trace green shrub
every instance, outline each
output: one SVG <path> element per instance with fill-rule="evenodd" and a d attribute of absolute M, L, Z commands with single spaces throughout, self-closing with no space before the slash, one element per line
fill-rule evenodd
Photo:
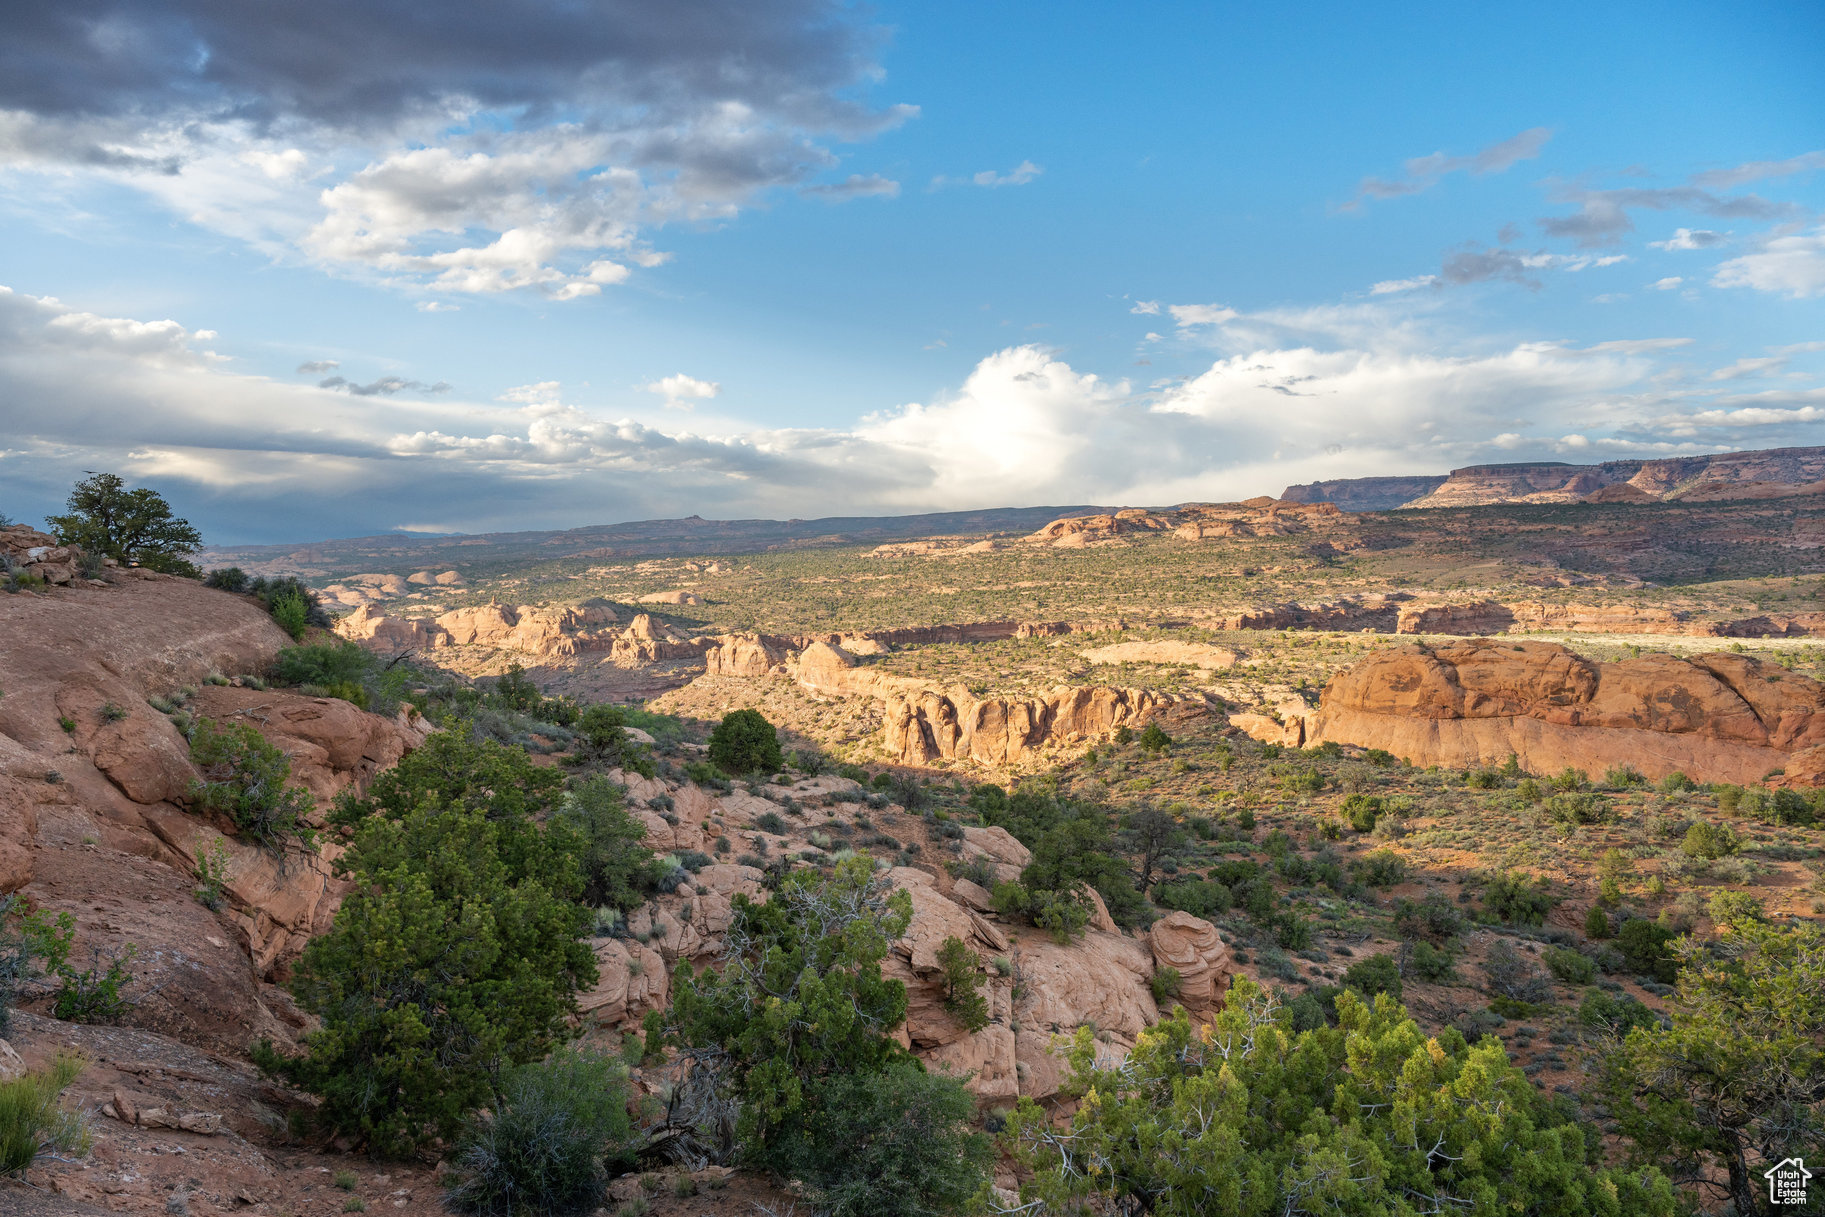
<path fill-rule="evenodd" d="M 1542 956 L 1549 970 L 1560 980 L 1568 983 L 1580 985 L 1590 984 L 1596 976 L 1596 963 L 1589 957 L 1576 950 L 1550 945 L 1543 952 Z"/>
<path fill-rule="evenodd" d="M 1685 834 L 1680 847 L 1682 852 L 1693 859 L 1709 861 L 1736 853 L 1740 847 L 1739 838 L 1731 826 L 1700 821 L 1692 824 Z"/>
<path fill-rule="evenodd" d="M 1079 888 L 1067 890 L 1048 889 L 1034 890 L 1021 883 L 1004 881 L 994 886 L 993 897 L 995 909 L 1004 917 L 1024 919 L 1035 926 L 1051 933 L 1055 941 L 1063 945 L 1081 936 L 1087 926 L 1092 910 L 1088 899 Z"/>
<path fill-rule="evenodd" d="M 1593 905 L 1586 915 L 1584 923 L 1584 930 L 1586 937 L 1595 940 L 1602 940 L 1610 937 L 1612 930 L 1609 916 L 1600 905 Z"/>
<path fill-rule="evenodd" d="M 1539 782 L 1532 778 L 1524 778 L 1517 784 L 1515 792 L 1516 798 L 1521 802 L 1531 804 L 1539 803 L 1544 796 L 1542 788 Z"/>
<path fill-rule="evenodd" d="M 784 763 L 775 727 L 758 712 L 750 709 L 740 709 L 727 714 L 710 734 L 708 754 L 710 761 L 728 774 L 743 775 L 758 772 L 772 773 L 781 769 Z"/>
<path fill-rule="evenodd" d="M 1156 968 L 1148 981 L 1155 1004 L 1163 1008 L 1168 1000 L 1177 996 L 1182 984 L 1182 976 L 1178 969 L 1169 965 Z"/>
<path fill-rule="evenodd" d="M 1583 771 L 1569 766 L 1551 779 L 1551 786 L 1555 791 L 1572 792 L 1584 790 L 1589 784 L 1588 775 Z"/>
<path fill-rule="evenodd" d="M 296 591 L 286 591 L 275 597 L 270 603 L 270 610 L 275 622 L 294 639 L 301 639 L 304 635 L 310 608 L 309 601 Z"/>
<path fill-rule="evenodd" d="M 423 743 L 373 780 L 365 796 L 357 797 L 351 792 L 339 799 L 330 821 L 342 827 L 355 828 L 374 815 L 397 819 L 429 802 L 453 809 L 476 810 L 492 821 L 513 821 L 528 818 L 545 818 L 557 812 L 564 799 L 565 775 L 557 769 L 535 766 L 526 751 L 453 729 L 433 733 Z"/>
<path fill-rule="evenodd" d="M 397 710 L 409 678 L 409 670 L 401 666 L 384 664 L 376 655 L 352 641 L 342 640 L 283 648 L 268 673 L 273 681 L 293 687 L 313 687 L 379 714 L 390 715 Z"/>
<path fill-rule="evenodd" d="M 618 1059 L 562 1048 L 545 1061 L 508 1070 L 490 1113 L 471 1117 L 451 1152 L 446 1201 L 454 1211 L 498 1217 L 527 1213 L 550 1215 L 587 1213 L 601 1203 L 610 1164 L 630 1165 L 634 1133 L 627 1110 L 628 1086 L 626 1069 Z"/>
<path fill-rule="evenodd" d="M 1310 922 L 1291 909 L 1287 909 L 1274 920 L 1272 927 L 1276 945 L 1285 950 L 1298 951 L 1309 949 L 1314 941 L 1314 933 Z"/>
<path fill-rule="evenodd" d="M 1579 1020 L 1584 1026 L 1619 1039 L 1636 1027 L 1657 1027 L 1660 1023 L 1659 1016 L 1649 1007 L 1637 999 L 1626 994 L 1613 995 L 1601 989 L 1594 989 L 1584 997 L 1579 1008 Z"/>
<path fill-rule="evenodd" d="M 1348 795 L 1341 805 L 1340 810 L 1356 832 L 1365 833 L 1373 831 L 1377 820 L 1383 809 L 1383 799 L 1379 796 L 1359 792 Z"/>
<path fill-rule="evenodd" d="M 191 758 L 204 776 L 192 785 L 191 797 L 199 807 L 226 815 L 249 840 L 276 850 L 294 842 L 307 848 L 314 847 L 315 833 L 305 819 L 313 804 L 309 792 L 301 788 L 285 786 L 291 774 L 290 759 L 249 723 L 217 724 L 200 718 L 193 724 L 190 734 Z"/>
<path fill-rule="evenodd" d="M 575 723 L 576 740 L 575 757 L 583 763 L 620 767 L 650 778 L 657 772 L 647 749 L 628 735 L 626 714 L 622 708 L 598 703 L 586 708 L 577 717 Z"/>
<path fill-rule="evenodd" d="M 1554 902 L 1545 883 L 1514 872 L 1502 872 L 1488 877 L 1483 892 L 1482 901 L 1485 911 L 1498 922 L 1519 925 L 1542 925 Z"/>
<path fill-rule="evenodd" d="M 24 930 L 21 898 L 16 892 L 0 896 L 0 1040 L 10 1035 L 12 1010 L 25 987 L 31 981 L 35 956 L 33 936 Z"/>
<path fill-rule="evenodd" d="M 626 912 L 638 906 L 661 879 L 661 868 L 644 842 L 646 827 L 626 810 L 624 789 L 603 776 L 587 778 L 565 793 L 553 820 L 573 830 L 579 842 L 575 857 L 583 882 L 581 900 L 593 908 L 608 907 Z"/>
<path fill-rule="evenodd" d="M 738 1147 L 749 1162 L 786 1173 L 803 1166 L 801 1143 L 829 1097 L 822 1087 L 852 1075 L 881 1073 L 908 1055 L 890 1035 L 906 1017 L 905 985 L 881 974 L 881 961 L 911 921 L 911 902 L 905 891 L 893 891 L 865 857 L 851 857 L 826 872 L 806 867 L 786 874 L 764 904 L 737 893 L 722 960 L 697 972 L 681 965 L 675 979 L 673 1022 L 681 1051 L 691 1065 L 679 1103 L 716 1117 L 698 1136 L 711 1142 L 702 1151 L 720 1160 Z"/>
<path fill-rule="evenodd" d="M 1399 855 L 1385 849 L 1374 851 L 1364 857 L 1351 862 L 1350 869 L 1356 881 L 1369 887 L 1384 888 L 1395 886 L 1405 881 L 1408 874 L 1407 864 Z"/>
<path fill-rule="evenodd" d="M 936 955 L 945 992 L 944 1008 L 972 1034 L 988 1025 L 989 1017 L 987 1003 L 979 991 L 986 981 L 982 971 L 982 958 L 954 935 L 944 939 Z"/>
<path fill-rule="evenodd" d="M 52 916 L 41 910 L 23 917 L 21 924 L 27 958 L 40 960 L 46 979 L 56 983 L 52 1013 L 55 1018 L 76 1023 L 116 1023 L 137 1004 L 121 992 L 134 979 L 130 967 L 138 952 L 133 943 L 105 951 L 98 947 L 90 948 L 90 967 L 81 970 L 70 961 L 75 931 L 75 918 L 67 911 Z"/>
<path fill-rule="evenodd" d="M 59 1101 L 63 1091 L 79 1076 L 84 1064 L 80 1058 L 60 1054 L 49 1068 L 0 1082 L 0 1178 L 20 1179 L 35 1162 L 48 1157 L 82 1157 L 88 1154 L 92 1138 L 87 1119 L 82 1114 L 63 1109 Z"/>
<path fill-rule="evenodd" d="M 1178 881 L 1163 883 L 1154 888 L 1153 898 L 1160 907 L 1184 911 L 1208 920 L 1228 910 L 1231 905 L 1231 892 L 1226 886 L 1213 880 L 1184 879 Z"/>
<path fill-rule="evenodd" d="M 1597 1134 L 1540 1095 L 1493 1038 L 1471 1046 L 1452 1029 L 1430 1038 L 1385 994 L 1370 1004 L 1347 990 L 1333 997 L 1338 1026 L 1300 1029 L 1290 1013 L 1277 1014 L 1258 985 L 1239 977 L 1207 1031 L 1181 1012 L 1144 1032 L 1126 1061 L 1102 1061 L 1088 1028 L 1080 1029 L 1068 1053 L 1072 1071 L 1062 1093 L 1088 1098 L 1064 1119 L 1024 1096 L 1008 1121 L 1007 1148 L 1029 1169 L 1020 1198 L 1051 1213 L 1249 1214 L 1320 1213 L 1513 1212 L 1673 1217 L 1672 1187 L 1656 1172 L 1597 1167 Z"/>
<path fill-rule="evenodd" d="M 215 835 L 207 848 L 198 847 L 195 858 L 197 885 L 193 890 L 195 896 L 202 905 L 212 911 L 220 911 L 226 894 L 226 884 L 229 859 L 223 839 Z"/>
<path fill-rule="evenodd" d="M 1603 785 L 1612 789 L 1627 789 L 1647 785 L 1647 780 L 1643 774 L 1631 766 L 1625 764 L 1610 767 L 1605 774 Z"/>
<path fill-rule="evenodd" d="M 1173 741 L 1156 722 L 1150 722 L 1140 734 L 1138 741 L 1140 747 L 1143 751 L 1157 755 L 1169 750 Z"/>
<path fill-rule="evenodd" d="M 422 768 L 380 794 L 380 803 L 400 797 L 420 782 L 462 794 L 454 798 L 424 797 L 401 812 L 367 815 L 336 870 L 354 881 L 328 932 L 306 946 L 289 986 L 300 1007 L 322 1020 L 318 1029 L 305 1034 L 303 1054 L 290 1057 L 263 1041 L 252 1054 L 261 1069 L 321 1098 L 318 1119 L 383 1155 L 401 1155 L 454 1135 L 466 1113 L 493 1100 L 493 1085 L 504 1069 L 540 1059 L 565 1036 L 578 994 L 596 980 L 593 952 L 583 939 L 594 923 L 591 911 L 577 901 L 584 885 L 573 856 L 580 845 L 575 830 L 560 821 L 545 830 L 525 811 L 524 791 L 492 815 L 486 809 L 502 792 L 477 790 L 480 772 L 427 775 Z M 489 764 L 490 752 L 459 745 L 444 755 Z"/>
<path fill-rule="evenodd" d="M 1342 978 L 1344 986 L 1355 990 L 1366 998 L 1372 999 L 1378 994 L 1386 993 L 1398 1001 L 1402 995 L 1401 975 L 1397 961 L 1390 955 L 1378 954 L 1365 957 L 1346 969 Z"/>
<path fill-rule="evenodd" d="M 833 1075 L 813 1088 L 814 1113 L 791 1144 L 787 1174 L 802 1181 L 817 1213 L 835 1217 L 926 1217 L 959 1212 L 984 1185 L 994 1156 L 988 1136 L 970 1130 L 976 1102 L 959 1079 L 902 1060 L 878 1072 Z"/>
<path fill-rule="evenodd" d="M 1402 899 L 1395 906 L 1394 923 L 1397 930 L 1405 939 L 1423 939 L 1436 943 L 1442 943 L 1462 933 L 1464 929 L 1464 917 L 1451 903 L 1438 893 L 1430 893 L 1420 900 Z"/>
<path fill-rule="evenodd" d="M 1442 984 L 1455 982 L 1456 978 L 1454 959 L 1450 951 L 1436 946 L 1422 938 L 1413 944 L 1408 962 L 1414 975 L 1425 981 Z"/>
<path fill-rule="evenodd" d="M 1665 777 L 1658 783 L 1657 788 L 1661 793 L 1675 793 L 1696 790 L 1697 786 L 1687 775 L 1679 771 L 1674 771 Z"/>
<path fill-rule="evenodd" d="M 1644 918 L 1631 918 L 1623 922 L 1616 936 L 1616 944 L 1631 971 L 1669 985 L 1677 978 L 1678 962 L 1671 945 L 1677 936 L 1672 930 Z"/>
<path fill-rule="evenodd" d="M 1574 791 L 1566 791 L 1550 795 L 1544 807 L 1556 822 L 1568 825 L 1585 825 L 1605 822 L 1610 816 L 1609 803 L 1600 795 L 1592 792 Z"/>

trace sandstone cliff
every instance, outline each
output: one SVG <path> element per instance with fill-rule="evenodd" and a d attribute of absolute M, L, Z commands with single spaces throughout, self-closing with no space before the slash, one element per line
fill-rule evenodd
<path fill-rule="evenodd" d="M 1678 771 L 1700 782 L 1754 783 L 1780 770 L 1784 784 L 1820 784 L 1825 771 L 1825 686 L 1756 659 L 1734 654 L 1706 654 L 1690 660 L 1655 654 L 1613 663 L 1590 662 L 1557 645 L 1476 639 L 1434 646 L 1412 646 L 1379 652 L 1337 675 L 1325 688 L 1318 710 L 1303 721 L 1304 744 L 1333 741 L 1381 749 L 1423 765 L 1498 764 L 1513 754 L 1529 772 L 1552 773 L 1569 766 L 1599 775 L 1611 766 L 1631 766 L 1653 779 Z"/>
<path fill-rule="evenodd" d="M 212 678 L 264 671 L 289 639 L 254 601 L 149 572 L 119 570 L 108 584 L 0 597 L 0 891 L 19 891 L 36 906 L 77 915 L 77 950 L 138 945 L 138 970 L 150 993 L 133 1015 L 134 1023 L 204 1046 L 239 1051 L 258 1033 L 286 1038 L 288 1000 L 270 986 L 332 912 L 341 891 L 322 855 L 275 854 L 236 839 L 233 825 L 193 815 L 187 803 L 195 772 L 183 734 L 149 699 L 190 696 L 186 710 L 204 717 L 251 724 L 292 758 L 293 778 L 322 806 L 343 789 L 362 784 L 424 738 L 423 723 L 370 715 L 343 701 L 206 683 Z M 228 904 L 217 914 L 194 899 L 196 859 L 219 838 L 228 856 Z"/>

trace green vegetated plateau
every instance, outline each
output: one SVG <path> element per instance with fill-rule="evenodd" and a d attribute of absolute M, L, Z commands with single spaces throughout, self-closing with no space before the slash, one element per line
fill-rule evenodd
<path fill-rule="evenodd" d="M 253 1060 L 296 1097 L 291 1133 L 381 1156 L 443 1161 L 446 1203 L 465 1213 L 692 1212 L 730 1179 L 700 1168 L 725 1163 L 776 1189 L 767 1203 L 827 1214 L 1770 1213 L 1762 1170 L 1825 1149 L 1825 802 L 1813 792 L 1644 780 L 1635 772 L 1529 774 L 1512 765 L 1450 771 L 1334 744 L 1305 752 L 1243 738 L 1215 714 L 1117 734 L 1039 773 L 1001 781 L 888 766 L 753 712 L 683 717 L 548 697 L 519 671 L 482 683 L 451 677 L 420 656 L 392 663 L 298 625 L 307 642 L 259 678 L 387 712 L 406 703 L 443 728 L 366 792 L 315 811 L 302 832 L 277 759 L 189 722 L 173 703 L 228 813 L 303 850 L 334 842 L 353 893 L 300 960 L 289 987 L 317 1023 L 294 1050 L 258 1044 Z M 1215 674 L 1087 665 L 1078 651 L 1130 632 L 904 648 L 877 661 L 907 674 L 1000 688 L 1132 676 L 1135 683 L 1310 687 L 1383 636 L 1222 630 L 1211 623 L 1232 608 L 1406 589 L 1679 609 L 1700 618 L 1817 608 L 1819 551 L 1785 542 L 1806 512 L 1787 503 L 1510 508 L 1375 514 L 1351 526 L 1363 549 L 1318 551 L 1310 535 L 1185 543 L 1160 535 L 1071 549 L 1025 544 L 962 556 L 879 556 L 855 547 L 740 555 L 707 562 L 576 559 L 465 567 L 466 590 L 413 593 L 428 601 L 616 599 L 692 586 L 706 603 L 663 610 L 692 627 L 827 633 L 988 619 L 1184 622 L 1172 636 L 1238 647 L 1249 663 Z M 1058 1101 L 978 1105 L 959 1079 L 925 1067 L 899 1043 L 909 994 L 882 966 L 912 916 L 907 895 L 884 882 L 890 867 L 924 868 L 983 887 L 1002 924 L 1081 942 L 1099 902 L 1126 934 L 1178 910 L 1212 923 L 1227 947 L 1235 983 L 1208 1022 L 1173 1009 L 1181 977 L 1162 967 L 1152 983 L 1166 1016 L 1120 1065 L 1094 1023 L 1056 1029 L 1068 1072 Z M 722 861 L 754 868 L 766 898 L 739 896 L 713 965 L 678 964 L 668 1002 L 634 1030 L 583 1030 L 571 1016 L 597 976 L 593 942 L 651 934 L 641 910 Z M 706 852 L 648 850 L 625 788 L 641 777 L 770 799 L 777 806 L 748 830 L 706 819 Z M 0 1088 L 0 1139 L 10 1171 L 83 1145 L 55 1105 L 73 1065 Z M 96 983 L 67 963 L 67 930 L 5 909 L 0 993 L 84 993 Z M 973 990 L 1008 964 L 950 938 L 939 953 L 947 1010 L 973 1027 L 993 1018 Z M 1005 829 L 1033 855 L 1016 879 L 999 878 L 959 844 L 970 827 Z M 1704 642 L 1764 649 L 1805 670 L 1820 659 L 1803 641 Z M 1597 652 L 1684 642 L 1606 637 L 1582 642 Z M 835 773 L 845 780 L 796 798 L 794 780 Z M 815 847 L 791 854 L 768 840 L 801 829 Z"/>

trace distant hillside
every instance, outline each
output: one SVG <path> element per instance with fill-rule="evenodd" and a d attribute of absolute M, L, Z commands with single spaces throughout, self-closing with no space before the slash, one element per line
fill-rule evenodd
<path fill-rule="evenodd" d="M 1285 501 L 1300 503 L 1331 502 L 1343 511 L 1356 512 L 1396 509 L 1431 493 L 1447 480 L 1445 475 L 1420 475 L 1343 479 L 1288 486 L 1280 497 Z"/>
<path fill-rule="evenodd" d="M 809 520 L 708 520 L 695 516 L 682 519 L 639 521 L 556 530 L 426 536 L 398 534 L 277 545 L 208 547 L 199 556 L 204 567 L 238 566 L 255 574 L 294 573 L 310 577 L 364 570 L 525 561 L 569 557 L 608 558 L 749 553 L 775 549 L 874 543 L 957 534 L 1028 533 L 1060 517 L 1109 512 L 1114 508 L 1091 505 L 1066 505 L 873 517 L 832 517 Z"/>
<path fill-rule="evenodd" d="M 1329 501 L 1346 511 L 1457 507 L 1507 503 L 1577 502 L 1595 497 L 1609 502 L 1663 500 L 1699 495 L 1715 500 L 1740 492 L 1744 498 L 1766 497 L 1773 487 L 1802 485 L 1825 480 L 1825 447 L 1804 447 L 1649 460 L 1619 460 L 1590 465 L 1546 462 L 1477 465 L 1453 470 L 1447 477 L 1368 477 L 1289 486 L 1281 497 L 1298 503 Z"/>

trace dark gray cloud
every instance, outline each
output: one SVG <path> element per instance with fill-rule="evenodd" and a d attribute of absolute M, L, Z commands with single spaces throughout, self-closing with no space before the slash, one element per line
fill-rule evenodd
<path fill-rule="evenodd" d="M 1578 210 L 1571 215 L 1544 217 L 1537 222 L 1548 236 L 1570 239 L 1587 248 L 1613 243 L 1635 229 L 1630 210 L 1689 211 L 1714 217 L 1773 220 L 1800 213 L 1794 204 L 1774 202 L 1757 195 L 1721 196 L 1695 186 L 1594 190 L 1556 182 L 1549 193 L 1555 202 L 1576 204 Z"/>
<path fill-rule="evenodd" d="M 432 393 L 448 392 L 453 386 L 441 381 L 428 384 L 420 381 L 391 376 L 383 377 L 366 384 L 355 383 L 339 375 L 327 378 L 319 382 L 318 388 L 342 391 L 354 396 L 390 396 L 401 391 L 410 390 Z"/>
<path fill-rule="evenodd" d="M 1419 193 L 1430 188 L 1448 173 L 1467 172 L 1478 176 L 1505 171 L 1520 161 L 1537 158 L 1552 134 L 1549 128 L 1536 126 L 1468 155 L 1451 155 L 1440 152 L 1410 159 L 1404 164 L 1405 175 L 1398 179 L 1364 178 L 1355 197 L 1344 209 L 1356 209 L 1366 199 L 1388 199 Z"/>
<path fill-rule="evenodd" d="M 341 366 L 338 360 L 312 360 L 300 364 L 297 369 L 299 374 L 318 375 L 336 371 Z"/>
<path fill-rule="evenodd" d="M 1500 280 L 1513 282 L 1537 291 L 1542 284 L 1528 272 L 1529 267 L 1523 255 L 1506 248 L 1486 248 L 1473 244 L 1448 254 L 1444 259 L 1434 284 L 1460 286 L 1473 283 Z"/>
<path fill-rule="evenodd" d="M 661 111 L 691 109 L 704 97 L 746 102 L 759 110 L 826 124 L 843 116 L 866 124 L 865 112 L 836 96 L 865 75 L 882 34 L 837 0 L 520 0 L 514 3 L 426 3 L 422 0 L 314 0 L 304 3 L 233 0 L 9 0 L 0 47 L 0 106 L 51 116 L 240 117 L 264 126 L 292 119 L 343 127 L 382 123 L 429 109 L 452 97 L 535 115 L 590 108 L 601 102 Z"/>

